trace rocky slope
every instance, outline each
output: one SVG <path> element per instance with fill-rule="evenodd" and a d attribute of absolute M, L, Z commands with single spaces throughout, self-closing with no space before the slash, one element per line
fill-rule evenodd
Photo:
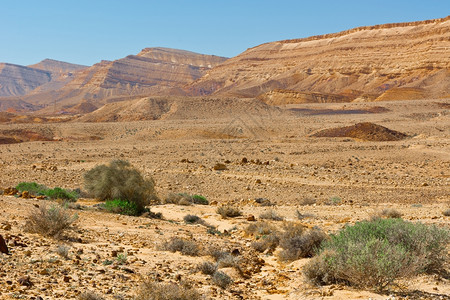
<path fill-rule="evenodd" d="M 226 60 L 226 58 L 216 56 L 199 54 L 187 51 L 163 48 L 146 48 L 136 55 L 130 55 L 124 58 L 113 61 L 103 61 L 73 74 L 74 79 L 58 90 L 49 90 L 27 97 L 25 101 L 36 104 L 49 105 L 49 98 L 58 103 L 58 110 L 66 110 L 82 101 L 89 100 L 96 106 L 100 106 L 108 102 L 123 100 L 127 97 L 141 95 L 158 94 L 163 91 L 170 89 L 172 94 L 177 93 L 175 89 L 179 88 L 201 77 L 208 70 Z"/>
<path fill-rule="evenodd" d="M 13 64 L 5 63 L 0 63 L 0 97 L 18 96 L 23 95 L 31 91 L 37 87 L 46 83 L 50 82 L 51 78 L 51 73 L 44 70 L 40 70 L 28 67 Z"/>
<path fill-rule="evenodd" d="M 240 96 L 238 97 L 258 97 L 273 104 L 316 102 L 348 102 L 356 99 L 362 101 L 375 99 L 387 91 L 391 95 L 385 96 L 386 100 L 396 99 L 395 94 L 399 94 L 402 99 L 419 99 L 431 97 L 444 97 L 450 95 L 450 17 L 440 19 L 408 23 L 388 24 L 356 28 L 347 31 L 308 38 L 267 43 L 250 49 L 215 68 L 187 88 L 191 94 Z M 392 88 L 398 88 L 395 93 L 389 92 Z"/>

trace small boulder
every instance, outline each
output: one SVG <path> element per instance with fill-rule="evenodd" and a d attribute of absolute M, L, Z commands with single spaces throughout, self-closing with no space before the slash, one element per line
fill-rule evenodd
<path fill-rule="evenodd" d="M 254 215 L 250 215 L 247 217 L 247 221 L 252 221 L 250 222 L 256 221 L 256 219 Z"/>
<path fill-rule="evenodd" d="M 228 169 L 226 165 L 222 163 L 218 163 L 212 168 L 215 170 L 226 170 Z"/>
<path fill-rule="evenodd" d="M 6 243 L 2 235 L 0 235 L 0 252 L 5 254 L 9 254 L 9 251 Z"/>

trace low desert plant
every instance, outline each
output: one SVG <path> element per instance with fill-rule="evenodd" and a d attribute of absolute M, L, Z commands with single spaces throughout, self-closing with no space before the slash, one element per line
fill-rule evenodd
<path fill-rule="evenodd" d="M 402 213 L 392 208 L 386 208 L 384 209 L 378 213 L 379 218 L 380 217 L 393 218 L 400 218 L 402 217 Z"/>
<path fill-rule="evenodd" d="M 252 235 L 258 238 L 261 236 L 268 235 L 276 231 L 276 228 L 267 222 L 265 221 L 257 221 L 259 222 L 252 223 L 247 226 L 244 230 L 244 232 L 248 235 Z"/>
<path fill-rule="evenodd" d="M 292 261 L 297 259 L 302 258 L 312 257 L 315 253 L 317 249 L 320 245 L 328 236 L 320 230 L 315 228 L 307 230 L 303 225 L 295 224 L 291 224 L 289 225 L 285 225 L 285 230 L 279 236 L 279 245 L 283 250 L 278 253 L 278 258 L 282 261 Z"/>
<path fill-rule="evenodd" d="M 57 206 L 53 206 L 47 209 L 46 205 L 41 205 L 39 208 L 34 210 L 27 218 L 25 225 L 25 230 L 32 233 L 36 233 L 51 237 L 59 238 L 66 231 L 72 228 L 73 222 L 77 219 L 77 215 L 70 216 L 63 207 Z"/>
<path fill-rule="evenodd" d="M 307 197 L 305 198 L 303 198 L 299 203 L 299 205 L 305 206 L 308 205 L 314 205 L 317 201 L 316 199 Z"/>
<path fill-rule="evenodd" d="M 198 195 L 190 195 L 186 193 L 171 193 L 165 198 L 164 202 L 165 204 L 169 204 L 184 205 L 186 206 L 194 204 L 207 205 L 209 204 L 209 202 L 204 196 Z"/>
<path fill-rule="evenodd" d="M 57 187 L 56 187 L 52 189 L 48 189 L 43 193 L 51 199 L 60 199 L 72 201 L 76 201 L 77 197 L 78 199 L 78 195 L 75 191 L 71 191 Z"/>
<path fill-rule="evenodd" d="M 125 215 L 136 216 L 140 215 L 141 211 L 138 208 L 137 204 L 133 202 L 130 202 L 126 200 L 116 199 L 112 200 L 105 201 L 104 208 L 107 210 L 111 212 Z"/>
<path fill-rule="evenodd" d="M 302 213 L 298 210 L 296 210 L 296 217 L 298 220 L 302 220 L 306 218 L 310 218 L 314 217 L 314 215 L 309 213 Z"/>
<path fill-rule="evenodd" d="M 274 232 L 270 234 L 262 236 L 260 239 L 251 243 L 251 247 L 255 249 L 255 250 L 259 252 L 263 252 L 267 251 L 270 253 L 274 252 L 274 251 L 278 246 L 280 241 L 278 232 Z"/>
<path fill-rule="evenodd" d="M 209 202 L 206 197 L 199 195 L 192 195 L 192 199 L 194 204 L 207 205 L 209 204 Z"/>
<path fill-rule="evenodd" d="M 32 195 L 38 196 L 41 195 L 45 195 L 45 191 L 49 189 L 44 185 L 39 184 L 35 182 L 20 182 L 15 188 L 20 192 L 27 191 Z"/>
<path fill-rule="evenodd" d="M 217 208 L 216 212 L 224 218 L 229 218 L 237 217 L 242 215 L 242 212 L 237 208 L 230 206 L 221 206 Z"/>
<path fill-rule="evenodd" d="M 196 242 L 194 241 L 181 238 L 177 237 L 174 237 L 164 243 L 162 249 L 168 251 L 172 252 L 176 252 L 178 251 L 182 253 L 184 255 L 195 256 L 199 255 L 200 250 Z"/>
<path fill-rule="evenodd" d="M 185 223 L 192 224 L 202 224 L 206 223 L 199 217 L 195 215 L 187 214 L 189 215 L 183 216 L 185 217 L 183 219 Z"/>
<path fill-rule="evenodd" d="M 172 283 L 160 283 L 150 279 L 146 279 L 140 285 L 134 298 L 136 300 L 197 300 L 201 299 L 201 295 L 193 288 L 186 285 L 180 285 Z"/>
<path fill-rule="evenodd" d="M 103 300 L 105 299 L 101 296 L 93 292 L 89 291 L 82 293 L 78 296 L 78 300 Z"/>
<path fill-rule="evenodd" d="M 381 291 L 398 278 L 411 276 L 425 272 L 432 273 L 442 271 L 448 258 L 446 248 L 450 239 L 449 231 L 445 229 L 440 229 L 435 226 L 429 226 L 418 223 L 411 223 L 398 218 L 383 219 L 379 218 L 368 221 L 359 222 L 352 226 L 347 227 L 322 244 L 320 255 L 314 258 L 304 269 L 305 276 L 313 283 L 320 284 L 342 283 L 363 288 L 374 288 Z"/>
<path fill-rule="evenodd" d="M 154 180 L 152 178 L 144 179 L 140 172 L 128 162 L 123 160 L 115 160 L 106 165 L 100 165 L 88 171 L 84 175 L 85 188 L 92 196 L 101 200 L 105 200 L 122 199 L 136 204 L 139 212 L 143 212 L 145 207 L 151 202 L 149 201 L 156 199 L 155 186 Z"/>
<path fill-rule="evenodd" d="M 277 212 L 271 209 L 271 210 L 265 212 L 261 214 L 260 214 L 259 218 L 262 219 L 277 221 L 282 221 L 285 219 L 281 216 L 279 216 Z"/>
<path fill-rule="evenodd" d="M 222 288 L 225 289 L 231 284 L 233 283 L 233 280 L 225 273 L 221 271 L 217 271 L 213 274 L 212 279 L 213 283 Z"/>
<path fill-rule="evenodd" d="M 79 196 L 77 192 L 73 190 L 72 191 L 58 187 L 52 189 L 48 188 L 44 185 L 39 184 L 35 182 L 20 182 L 15 188 L 20 192 L 28 191 L 31 195 L 38 196 L 46 196 L 51 199 L 60 199 L 72 201 L 75 201 Z"/>
<path fill-rule="evenodd" d="M 65 245 L 59 245 L 56 250 L 56 253 L 61 257 L 65 259 L 68 259 L 70 247 L 69 247 Z"/>
<path fill-rule="evenodd" d="M 217 270 L 217 264 L 216 264 L 209 262 L 205 261 L 197 266 L 197 270 L 201 272 L 202 274 L 209 275 L 213 275 Z"/>

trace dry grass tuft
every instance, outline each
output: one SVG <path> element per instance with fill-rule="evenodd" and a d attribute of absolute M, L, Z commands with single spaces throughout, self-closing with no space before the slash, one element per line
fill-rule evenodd
<path fill-rule="evenodd" d="M 195 289 L 186 285 L 180 285 L 172 283 L 161 283 L 148 279 L 142 282 L 138 289 L 135 297 L 133 298 L 136 300 L 197 300 L 201 299 L 200 293 Z"/>
<path fill-rule="evenodd" d="M 168 251 L 172 252 L 176 252 L 178 251 L 184 255 L 193 256 L 198 256 L 200 251 L 199 247 L 195 241 L 185 239 L 177 237 L 174 237 L 167 241 L 163 244 L 162 249 Z"/>
<path fill-rule="evenodd" d="M 72 216 L 67 213 L 66 209 L 60 206 L 55 205 L 47 209 L 46 205 L 41 205 L 39 208 L 34 210 L 28 217 L 25 224 L 25 230 L 32 233 L 37 233 L 45 236 L 57 238 L 62 238 L 63 233 L 73 228 L 72 223 L 78 218 L 77 214 Z"/>
<path fill-rule="evenodd" d="M 222 206 L 218 208 L 216 212 L 224 218 L 230 218 L 237 217 L 242 215 L 242 212 L 237 208 L 230 206 Z"/>

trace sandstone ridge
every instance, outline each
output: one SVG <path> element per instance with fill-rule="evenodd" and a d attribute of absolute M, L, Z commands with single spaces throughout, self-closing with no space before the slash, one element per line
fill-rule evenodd
<path fill-rule="evenodd" d="M 337 33 L 311 37 L 307 38 L 266 43 L 250 49 L 209 71 L 207 75 L 193 83 L 187 90 L 190 94 L 221 95 L 244 97 L 258 97 L 267 102 L 286 102 L 290 103 L 319 102 L 317 97 L 305 96 L 305 93 L 318 93 L 326 95 L 329 101 L 371 101 L 393 88 L 421 89 L 420 98 L 445 97 L 450 92 L 450 58 L 448 51 L 450 44 L 450 16 L 446 18 L 417 22 L 380 25 L 361 27 Z M 408 94 L 415 99 L 417 93 Z"/>

